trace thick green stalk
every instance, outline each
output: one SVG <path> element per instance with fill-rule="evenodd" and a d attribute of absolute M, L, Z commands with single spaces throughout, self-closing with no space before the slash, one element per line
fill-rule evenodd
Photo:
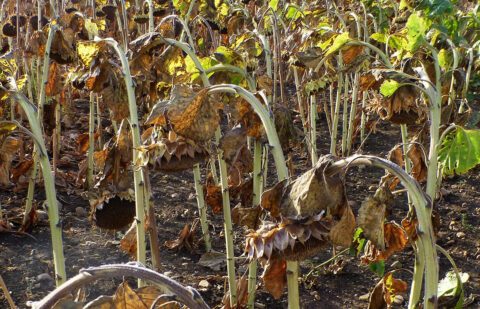
<path fill-rule="evenodd" d="M 54 180 L 44 141 L 41 127 L 37 112 L 34 106 L 24 95 L 17 91 L 11 91 L 10 93 L 17 102 L 21 105 L 27 116 L 33 136 L 38 148 L 38 161 L 41 167 L 43 176 L 47 202 L 47 211 L 49 218 L 51 233 L 53 253 L 53 257 L 55 272 L 55 278 L 57 286 L 63 283 L 67 277 L 66 275 L 62 236 L 61 223 L 59 218 L 57 200 L 56 196 Z"/>
<path fill-rule="evenodd" d="M 408 307 L 410 309 L 418 308 L 418 305 L 420 300 L 422 288 L 423 279 L 425 268 L 425 252 L 422 241 L 417 240 L 415 243 L 415 254 L 414 275 L 412 280 L 412 284 L 410 290 L 409 298 Z"/>
<path fill-rule="evenodd" d="M 226 250 L 227 270 L 230 293 L 230 306 L 233 307 L 237 301 L 236 278 L 234 258 L 233 237 L 230 203 L 229 190 L 227 169 L 225 160 L 223 158 L 223 150 L 219 149 L 218 158 L 220 174 L 220 178 L 222 193 L 223 212 L 224 218 L 224 230 L 226 245 Z"/>
<path fill-rule="evenodd" d="M 408 137 L 407 128 L 406 124 L 401 124 L 401 125 L 402 147 L 404 156 L 405 168 L 406 171 L 409 175 L 411 172 L 411 163 L 409 158 L 407 154 L 409 149 L 408 144 Z"/>
<path fill-rule="evenodd" d="M 361 145 L 363 145 L 363 144 L 365 137 L 366 116 L 366 115 L 364 111 L 366 106 L 366 101 L 367 91 L 363 91 L 362 96 L 362 106 L 361 119 L 360 138 Z"/>
<path fill-rule="evenodd" d="M 347 146 L 346 155 L 350 155 L 352 149 L 353 135 L 354 123 L 356 112 L 357 103 L 358 95 L 358 89 L 359 85 L 360 77 L 359 73 L 355 73 L 352 92 L 352 100 L 349 118 L 348 127 L 347 142 Z"/>
<path fill-rule="evenodd" d="M 345 75 L 344 95 L 343 106 L 343 110 L 342 117 L 343 115 L 342 126 L 342 156 L 346 156 L 347 141 L 348 121 L 348 107 L 349 87 L 349 83 L 350 83 L 348 74 Z"/>
<path fill-rule="evenodd" d="M 133 154 L 133 162 L 136 162 L 139 154 L 138 150 L 141 144 L 139 125 L 138 119 L 134 85 L 125 51 L 122 51 L 117 41 L 110 38 L 108 39 L 99 40 L 107 43 L 114 49 L 121 61 L 122 67 L 122 71 L 125 81 L 127 92 L 130 116 L 130 126 L 132 134 Z M 133 168 L 134 178 L 135 197 L 136 211 L 137 235 L 137 261 L 145 265 L 146 259 L 145 226 L 145 211 L 144 188 L 146 175 L 144 175 L 143 169 Z M 142 285 L 140 281 L 138 285 Z"/>
<path fill-rule="evenodd" d="M 434 236 L 431 218 L 431 213 L 432 203 L 430 197 L 424 193 L 420 185 L 409 175 L 401 168 L 388 160 L 372 156 L 360 155 L 355 155 L 342 160 L 338 161 L 331 165 L 326 172 L 327 175 L 332 175 L 343 171 L 346 166 L 350 167 L 361 165 L 366 165 L 379 167 L 387 170 L 399 178 L 403 185 L 411 195 L 413 204 L 417 215 L 418 223 L 417 233 L 418 239 L 416 242 L 417 246 L 423 246 L 423 251 L 417 251 L 417 256 L 414 277 L 415 282 L 411 284 L 421 288 L 421 278 L 425 275 L 424 308 L 432 309 L 436 308 L 437 302 L 438 276 L 438 267 Z M 425 263 L 425 274 L 421 265 L 422 260 Z M 410 303 L 408 308 L 412 308 L 414 304 Z"/>
<path fill-rule="evenodd" d="M 335 112 L 333 116 L 333 120 L 331 138 L 330 152 L 332 155 L 336 155 L 336 147 L 337 139 L 338 125 L 340 109 L 341 94 L 342 92 L 344 77 L 343 79 L 343 74 L 341 71 L 339 74 L 338 72 L 337 83 L 337 90 L 335 104 Z"/>
<path fill-rule="evenodd" d="M 87 159 L 88 163 L 87 179 L 88 189 L 90 192 L 93 188 L 93 184 L 94 180 L 93 174 L 94 164 L 93 160 L 94 156 L 94 140 L 95 120 L 94 116 L 95 114 L 94 93 L 92 92 L 90 93 L 89 110 L 89 142 L 88 155 Z"/>
<path fill-rule="evenodd" d="M 200 168 L 198 163 L 193 167 L 194 179 L 194 183 L 196 195 L 197 203 L 199 211 L 200 220 L 202 231 L 203 236 L 205 244 L 205 248 L 207 252 L 211 251 L 211 243 L 209 235 L 209 232 L 206 214 L 206 207 L 204 199 L 203 191 L 201 183 Z"/>
<path fill-rule="evenodd" d="M 253 94 L 239 86 L 228 84 L 211 86 L 209 92 L 224 92 L 237 93 L 249 102 L 249 103 L 260 118 L 265 129 L 269 142 L 272 147 L 272 151 L 277 171 L 279 181 L 286 179 L 288 176 L 288 171 L 279 139 L 273 122 L 268 113 L 260 102 Z M 298 289 L 298 280 L 292 280 L 292 276 L 299 273 L 294 273 L 286 278 L 290 281 L 289 286 L 291 286 L 293 295 L 295 295 L 295 289 Z M 298 308 L 298 297 L 295 299 L 288 299 L 293 302 L 290 304 L 291 308 Z M 222 168 L 222 163 L 219 159 L 220 163 L 220 169 L 221 175 L 225 173 L 226 175 L 226 167 Z M 222 190 L 224 190 L 223 183 L 223 175 L 222 178 Z M 227 262 L 228 260 L 228 247 L 227 249 Z M 230 291 L 232 291 L 232 285 L 230 285 Z M 294 288 L 294 281 L 297 286 Z M 231 296 L 231 305 L 233 296 Z M 227 222 L 225 222 L 226 226 Z M 225 204 L 225 197 L 224 202 Z M 227 268 L 228 270 L 228 263 Z M 290 295 L 290 288 L 289 293 Z"/>
<path fill-rule="evenodd" d="M 298 261 L 287 261 L 286 264 L 287 287 L 288 289 L 288 309 L 300 309 L 299 300 L 298 277 Z"/>
<path fill-rule="evenodd" d="M 312 167 L 317 163 L 318 159 L 318 157 L 316 147 L 316 123 L 317 113 L 316 96 L 311 94 L 310 99 L 310 133 L 311 153 L 310 151 Z"/>
<path fill-rule="evenodd" d="M 429 44 L 425 44 L 432 54 L 434 60 L 435 74 L 435 86 L 428 82 L 422 82 L 425 90 L 430 100 L 429 111 L 430 109 L 430 138 L 429 159 L 427 185 L 426 191 L 432 200 L 434 201 L 438 182 L 438 149 L 437 145 L 439 141 L 439 131 L 441 119 L 441 104 L 442 100 L 441 87 L 441 73 L 438 58 L 438 53 L 434 47 Z M 417 72 L 423 80 L 429 81 L 428 74 L 422 69 L 418 69 Z"/>
<path fill-rule="evenodd" d="M 261 195 L 263 190 L 262 171 L 261 165 L 262 161 L 262 145 L 259 140 L 255 139 L 254 142 L 254 152 L 253 175 L 253 207 L 260 205 L 261 199 Z M 249 265 L 248 286 L 248 297 L 247 308 L 252 309 L 254 308 L 255 294 L 256 287 L 257 267 L 257 260 L 252 260 Z"/>
<path fill-rule="evenodd" d="M 33 205 L 34 192 L 35 186 L 35 180 L 37 175 L 38 167 L 37 147 L 35 145 L 34 148 L 34 152 L 33 150 L 32 156 L 34 159 L 30 173 L 28 187 L 27 191 L 26 204 L 23 221 L 23 224 L 27 223 L 28 217 Z"/>
<path fill-rule="evenodd" d="M 297 99 L 299 107 L 300 118 L 301 118 L 302 123 L 302 127 L 306 140 L 307 148 L 309 153 L 312 153 L 312 144 L 308 137 L 307 127 L 306 123 L 305 114 L 302 102 L 302 98 L 301 91 L 300 92 L 301 87 L 298 75 L 298 71 L 296 67 L 297 66 L 293 66 L 294 77 L 296 89 Z"/>
<path fill-rule="evenodd" d="M 51 24 L 49 30 L 44 56 L 43 67 L 40 84 L 40 91 L 38 100 L 38 119 L 43 119 L 43 113 L 45 101 L 46 89 L 46 85 L 48 81 L 48 73 L 50 65 L 50 55 L 51 47 L 54 35 L 58 27 L 56 24 Z"/>

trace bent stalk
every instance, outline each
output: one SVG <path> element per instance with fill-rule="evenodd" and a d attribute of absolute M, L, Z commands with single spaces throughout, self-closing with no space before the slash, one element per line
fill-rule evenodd
<path fill-rule="evenodd" d="M 32 132 L 33 137 L 39 151 L 38 154 L 38 161 L 42 170 L 47 201 L 47 211 L 49 219 L 51 234 L 53 253 L 53 257 L 55 272 L 55 278 L 57 286 L 61 285 L 67 278 L 66 274 L 63 248 L 62 233 L 61 228 L 62 224 L 59 218 L 54 180 L 45 144 L 43 138 L 42 131 L 38 117 L 37 111 L 32 103 L 21 93 L 17 91 L 9 91 L 13 98 L 21 105 L 27 116 Z"/>

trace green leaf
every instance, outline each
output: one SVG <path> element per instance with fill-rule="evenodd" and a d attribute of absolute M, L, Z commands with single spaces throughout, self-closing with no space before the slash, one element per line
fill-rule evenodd
<path fill-rule="evenodd" d="M 419 16 L 419 13 L 415 14 L 411 14 L 409 18 L 406 25 L 407 31 L 408 29 L 407 35 L 407 39 L 408 43 L 407 46 L 407 50 L 413 52 L 417 50 L 424 41 L 424 36 L 431 22 L 430 22 Z"/>
<path fill-rule="evenodd" d="M 381 86 L 380 91 L 380 93 L 386 97 L 389 97 L 393 95 L 397 89 L 404 85 L 396 81 L 391 79 L 390 80 L 386 80 Z"/>
<path fill-rule="evenodd" d="M 222 63 L 227 64 L 233 65 L 237 66 L 241 68 L 244 68 L 242 57 L 236 52 L 233 50 L 227 47 L 223 46 L 220 46 L 215 50 L 214 55 L 215 59 Z"/>
<path fill-rule="evenodd" d="M 387 35 L 383 33 L 374 33 L 369 37 L 372 39 L 378 42 L 382 43 L 386 43 L 387 41 Z"/>
<path fill-rule="evenodd" d="M 290 6 L 287 10 L 284 18 L 291 19 L 295 17 L 295 19 L 299 17 L 297 16 L 300 16 L 300 13 L 297 8 Z"/>
<path fill-rule="evenodd" d="M 329 56 L 329 55 L 334 53 L 344 46 L 344 44 L 352 40 L 349 36 L 349 34 L 348 32 L 344 32 L 336 37 L 334 40 L 332 45 L 328 50 L 325 55 L 325 57 Z"/>
<path fill-rule="evenodd" d="M 438 54 L 439 65 L 443 68 L 447 70 L 448 70 L 448 68 L 452 63 L 452 57 L 451 53 L 447 50 L 445 49 L 441 49 Z"/>
<path fill-rule="evenodd" d="M 275 11 L 276 11 L 278 6 L 279 0 L 271 0 L 269 3 L 269 7 L 270 7 Z"/>
<path fill-rule="evenodd" d="M 469 278 L 469 273 L 458 273 L 460 278 L 457 277 L 454 271 L 449 271 L 445 276 L 439 283 L 438 288 L 438 296 L 440 303 L 442 300 L 442 298 L 449 298 L 454 297 L 458 299 L 454 309 L 462 309 L 464 302 L 464 293 L 463 284 L 467 282 Z"/>
<path fill-rule="evenodd" d="M 439 162 L 444 165 L 444 174 L 462 173 L 466 172 L 480 163 L 480 130 L 468 130 L 458 126 L 455 131 L 449 134 L 442 144 L 442 147 L 439 152 Z"/>
<path fill-rule="evenodd" d="M 374 263 L 370 263 L 369 266 L 370 270 L 371 270 L 376 273 L 379 277 L 383 277 L 385 270 L 385 264 L 384 260 L 381 260 L 381 261 Z"/>
<path fill-rule="evenodd" d="M 445 14 L 453 14 L 454 9 L 454 5 L 452 4 L 451 0 L 429 0 L 428 8 L 426 10 L 427 15 L 429 18 L 433 18 L 438 17 Z"/>

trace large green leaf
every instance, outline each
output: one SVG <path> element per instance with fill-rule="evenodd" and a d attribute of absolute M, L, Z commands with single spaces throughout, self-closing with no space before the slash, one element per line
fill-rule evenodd
<path fill-rule="evenodd" d="M 431 23 L 431 22 L 421 17 L 418 12 L 417 14 L 412 14 L 408 19 L 406 26 L 408 30 L 407 35 L 408 44 L 407 45 L 407 50 L 413 52 L 417 50 L 424 41 L 424 36 L 427 30 Z"/>
<path fill-rule="evenodd" d="M 462 173 L 466 172 L 480 163 L 480 130 L 469 130 L 459 127 L 457 127 L 456 131 L 448 135 L 442 144 L 442 147 L 439 152 L 439 160 L 444 166 L 444 174 Z"/>

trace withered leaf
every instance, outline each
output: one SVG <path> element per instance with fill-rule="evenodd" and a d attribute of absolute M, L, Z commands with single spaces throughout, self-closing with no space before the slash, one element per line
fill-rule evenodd
<path fill-rule="evenodd" d="M 335 216 L 343 216 L 346 204 L 346 196 L 343 183 L 338 175 L 333 176 L 329 176 L 324 173 L 325 169 L 330 165 L 333 160 L 331 156 L 324 156 L 320 158 L 315 167 L 301 175 L 294 182 L 289 182 L 283 181 L 270 190 L 265 192 L 262 196 L 262 207 L 274 213 L 274 218 L 279 205 L 279 214 L 286 218 L 297 219 L 305 218 L 319 213 L 323 210 L 330 210 L 330 213 Z"/>
<path fill-rule="evenodd" d="M 238 121 L 240 121 L 247 131 L 247 135 L 254 138 L 259 139 L 265 135 L 265 131 L 261 120 L 250 105 L 245 99 L 239 97 L 238 99 L 233 99 L 231 104 L 229 104 L 233 107 L 232 116 Z M 255 96 L 264 104 L 262 97 L 257 94 Z"/>
<path fill-rule="evenodd" d="M 216 186 L 212 184 L 207 184 L 203 186 L 203 187 L 205 199 L 205 203 L 211 208 L 214 214 L 220 214 L 223 208 L 223 202 L 222 195 L 221 186 Z"/>
<path fill-rule="evenodd" d="M 62 89 L 61 74 L 59 65 L 55 62 L 51 62 L 48 73 L 48 80 L 46 86 L 46 95 L 49 96 L 53 96 L 58 95 L 61 91 Z"/>
<path fill-rule="evenodd" d="M 407 290 L 407 285 L 403 280 L 393 278 L 393 272 L 389 272 L 381 279 L 374 289 L 370 297 L 368 309 L 377 309 L 390 308 L 396 295 L 403 292 Z"/>
<path fill-rule="evenodd" d="M 240 204 L 232 208 L 232 220 L 236 225 L 245 226 L 251 229 L 257 229 L 260 222 L 260 217 L 262 210 L 260 206 L 258 206 L 251 208 L 244 207 Z"/>
<path fill-rule="evenodd" d="M 369 197 L 364 201 L 363 201 L 360 208 L 358 212 L 357 220 L 358 224 L 362 229 L 366 238 L 372 241 L 375 246 L 381 250 L 384 250 L 385 246 L 384 233 L 384 224 L 386 205 L 380 202 L 373 197 Z"/>
<path fill-rule="evenodd" d="M 238 153 L 244 144 L 246 144 L 247 138 L 246 131 L 245 127 L 237 126 L 223 135 L 219 142 L 219 146 L 223 151 L 223 159 L 229 164 L 233 162 L 238 155 Z"/>
<path fill-rule="evenodd" d="M 208 89 L 196 90 L 189 86 L 184 84 L 176 84 L 172 90 L 170 103 L 168 106 L 167 117 L 172 126 L 174 131 L 178 134 L 195 141 L 206 141 L 211 139 L 214 135 L 220 121 L 220 117 L 217 110 L 220 106 L 220 102 L 212 98 L 208 94 Z"/>
<path fill-rule="evenodd" d="M 264 282 L 265 288 L 267 291 L 273 295 L 275 299 L 279 299 L 283 293 L 285 287 L 287 282 L 286 277 L 286 261 L 279 259 L 271 259 L 268 260 L 263 273 L 262 278 Z"/>
<path fill-rule="evenodd" d="M 0 148 L 1 152 L 0 153 L 0 186 L 6 188 L 4 187 L 9 187 L 13 184 L 10 181 L 10 170 L 12 161 L 15 154 L 20 148 L 24 143 L 18 138 L 9 136 L 4 139 Z"/>
<path fill-rule="evenodd" d="M 115 308 L 126 308 L 145 309 L 149 308 L 142 300 L 133 289 L 131 289 L 127 282 L 123 282 L 118 288 L 114 296 L 113 301 Z"/>
<path fill-rule="evenodd" d="M 20 177 L 22 176 L 26 176 L 27 174 L 30 170 L 33 165 L 34 161 L 33 159 L 21 162 L 16 166 L 10 170 L 11 175 L 11 179 L 13 183 L 17 183 L 18 182 Z"/>
<path fill-rule="evenodd" d="M 136 231 L 137 225 L 134 223 L 123 236 L 120 242 L 122 249 L 126 252 L 132 257 L 136 257 L 137 252 Z"/>
<path fill-rule="evenodd" d="M 196 228 L 198 224 L 198 220 L 195 220 L 192 225 L 191 230 L 190 228 L 187 222 L 187 225 L 186 223 L 183 229 L 180 233 L 178 238 L 172 241 L 167 241 L 163 244 L 168 248 L 174 250 L 178 250 L 184 246 L 191 252 L 194 252 L 195 246 L 195 236 Z"/>
<path fill-rule="evenodd" d="M 232 308 L 230 305 L 230 294 L 229 292 L 224 295 L 222 302 L 223 305 L 222 309 L 238 309 L 243 308 L 246 304 L 248 300 L 248 283 L 246 273 L 242 276 L 242 277 L 236 280 L 237 281 L 236 285 L 237 291 L 236 296 L 237 294 L 237 303 Z"/>
<path fill-rule="evenodd" d="M 419 145 L 415 144 L 413 144 L 407 153 L 408 158 L 412 161 L 412 175 L 418 182 L 422 182 L 426 181 L 428 172 L 428 170 L 423 153 Z"/>
<path fill-rule="evenodd" d="M 401 227 L 393 223 L 386 223 L 384 227 L 385 243 L 386 248 L 382 253 L 385 259 L 386 259 L 392 254 L 397 251 L 403 250 L 407 242 L 406 235 Z"/>
<path fill-rule="evenodd" d="M 280 218 L 280 204 L 282 200 L 285 185 L 289 182 L 286 179 L 276 184 L 274 187 L 273 187 L 263 192 L 261 200 L 261 207 L 268 211 L 273 218 L 278 219 Z"/>
<path fill-rule="evenodd" d="M 329 236 L 331 242 L 335 245 L 346 247 L 350 247 L 352 243 L 354 234 L 356 228 L 355 217 L 350 207 L 344 209 L 344 213 L 341 218 L 339 222 L 331 229 Z"/>
<path fill-rule="evenodd" d="M 349 46 L 342 49 L 342 53 L 343 63 L 346 64 L 350 64 L 357 56 L 363 52 L 364 48 L 364 46 L 360 45 L 352 45 L 354 46 Z"/>

